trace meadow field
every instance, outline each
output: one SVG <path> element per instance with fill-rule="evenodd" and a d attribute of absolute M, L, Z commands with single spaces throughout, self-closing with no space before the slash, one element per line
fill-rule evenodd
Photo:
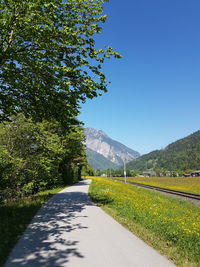
<path fill-rule="evenodd" d="M 180 177 L 127 177 L 127 181 L 131 181 L 143 184 L 145 184 L 160 187 L 168 189 L 176 190 L 178 191 L 191 193 L 198 194 L 200 195 L 200 177 L 186 177 L 188 178 Z M 122 177 L 116 179 L 124 180 L 124 178 L 120 178 Z"/>
<path fill-rule="evenodd" d="M 131 185 L 103 178 L 93 177 L 89 192 L 90 197 L 107 212 L 136 235 L 168 257 L 170 259 L 176 264 L 183 267 L 190 266 L 200 266 L 200 207 L 184 201 L 167 196 L 157 192 L 147 190 Z"/>

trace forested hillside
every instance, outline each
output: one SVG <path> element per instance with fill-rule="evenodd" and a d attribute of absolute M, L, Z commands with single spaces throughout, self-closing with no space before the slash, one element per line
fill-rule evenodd
<path fill-rule="evenodd" d="M 184 171 L 188 169 L 200 169 L 200 131 L 197 131 L 189 136 L 172 143 L 162 150 L 158 150 L 154 151 L 142 156 L 135 160 L 127 164 L 127 168 L 136 170 L 140 171 L 153 170 L 161 168 L 171 171 L 175 171 L 180 170 Z"/>

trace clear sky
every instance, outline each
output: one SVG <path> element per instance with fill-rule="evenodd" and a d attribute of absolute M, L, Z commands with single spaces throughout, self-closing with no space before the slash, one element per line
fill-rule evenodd
<path fill-rule="evenodd" d="M 84 122 L 86 127 L 92 127 L 104 131 L 112 138 L 143 154 L 153 150 L 163 148 L 170 143 L 186 136 L 200 129 L 200 12 L 200 0 L 112 0 L 105 4 L 105 12 L 108 16 L 108 20 L 103 26 L 102 34 L 96 38 L 98 45 L 110 45 L 123 56 L 123 59 L 108 60 L 104 67 L 104 72 L 111 83 L 108 87 L 109 92 L 98 98 L 86 101 L 81 110 L 80 120 Z"/>

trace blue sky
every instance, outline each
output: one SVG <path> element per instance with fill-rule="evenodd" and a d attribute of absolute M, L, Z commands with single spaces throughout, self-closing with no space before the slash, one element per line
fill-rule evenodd
<path fill-rule="evenodd" d="M 110 137 L 123 143 L 129 147 L 143 154 L 153 150 L 163 148 L 170 143 L 186 136 L 200 129 L 199 121 L 200 117 L 200 0 L 150 0 L 111 0 L 105 4 L 105 13 L 109 15 L 107 21 L 103 26 L 102 34 L 96 37 L 97 46 L 110 45 L 121 54 L 124 58 L 107 61 L 103 70 L 111 83 L 108 87 L 109 92 L 100 97 L 88 101 L 82 106 L 80 118 L 84 123 L 86 127 L 91 127 L 105 131 Z"/>

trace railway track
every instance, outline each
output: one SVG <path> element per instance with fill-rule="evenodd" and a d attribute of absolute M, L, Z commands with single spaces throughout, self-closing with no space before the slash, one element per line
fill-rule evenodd
<path fill-rule="evenodd" d="M 139 183 L 135 182 L 127 181 L 126 183 L 132 184 L 140 187 L 144 187 L 145 188 L 154 190 L 167 193 L 170 194 L 172 194 L 178 196 L 185 197 L 191 199 L 199 200 L 200 202 L 200 196 L 199 194 L 195 194 L 189 193 L 173 190 L 160 187 L 149 185 Z M 123 182 L 122 180 L 118 179 L 113 179 L 115 180 Z"/>

